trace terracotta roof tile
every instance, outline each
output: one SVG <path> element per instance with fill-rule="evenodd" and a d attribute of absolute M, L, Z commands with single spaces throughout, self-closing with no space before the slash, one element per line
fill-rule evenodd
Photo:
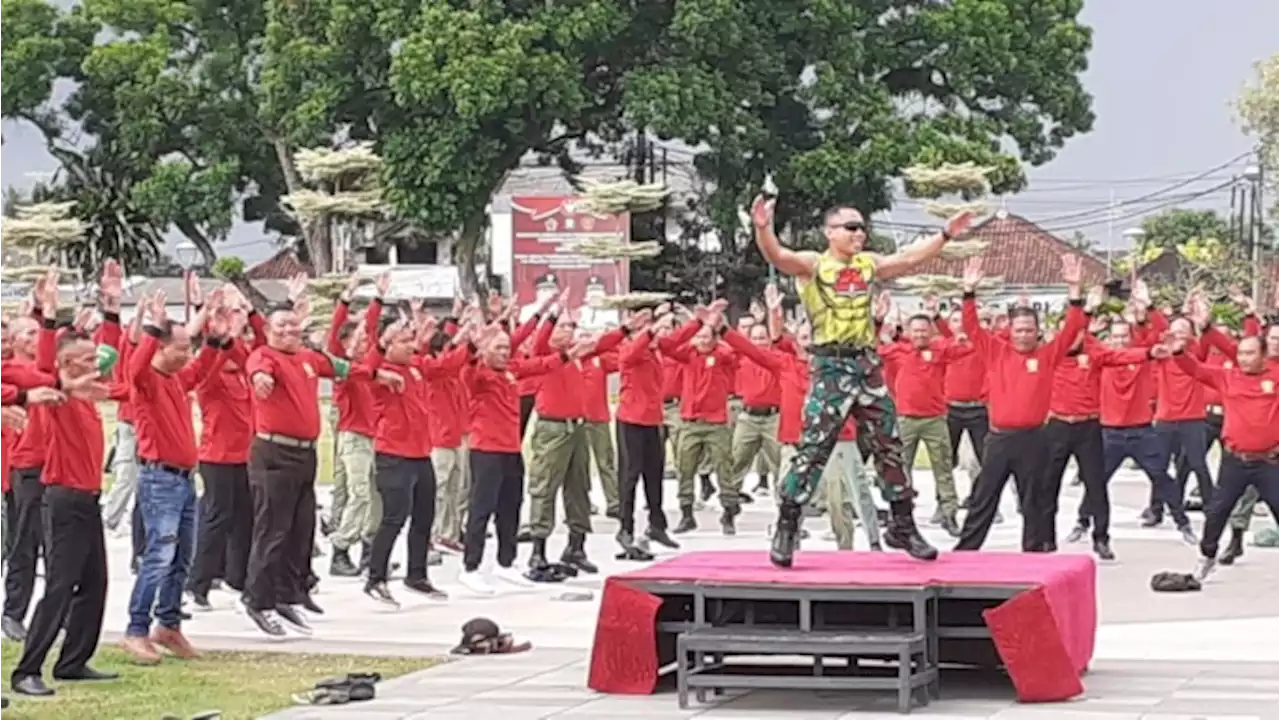
<path fill-rule="evenodd" d="M 314 276 L 314 269 L 308 264 L 302 262 L 292 248 L 285 248 L 278 252 L 272 257 L 249 268 L 245 274 L 249 280 L 286 280 L 293 277 L 299 273 L 304 273 L 310 276 Z"/>
<path fill-rule="evenodd" d="M 1012 214 L 997 214 L 973 227 L 962 239 L 980 240 L 990 244 L 983 255 L 985 274 L 992 277 L 999 276 L 1007 286 L 1061 285 L 1061 255 L 1069 252 L 1084 257 L 1084 278 L 1086 285 L 1103 283 L 1108 276 L 1108 269 L 1101 260 L 1070 245 L 1022 217 Z M 965 261 L 936 259 L 920 270 L 922 274 L 961 276 Z"/>

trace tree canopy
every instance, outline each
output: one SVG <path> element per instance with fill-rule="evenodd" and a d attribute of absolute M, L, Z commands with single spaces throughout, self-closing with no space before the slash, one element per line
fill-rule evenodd
<path fill-rule="evenodd" d="M 1271 197 L 1270 215 L 1274 220 L 1277 216 L 1277 181 L 1280 170 L 1280 52 L 1267 59 L 1257 63 L 1254 68 L 1255 75 L 1243 89 L 1237 103 L 1237 113 L 1245 132 L 1254 137 L 1258 145 L 1260 163 Z"/>
<path fill-rule="evenodd" d="M 771 170 L 783 191 L 779 219 L 801 232 L 814 228 L 821 210 L 838 203 L 856 205 L 868 214 L 891 207 L 896 176 L 908 165 L 972 162 L 991 169 L 992 190 L 1011 193 L 1025 184 L 1020 163 L 1043 164 L 1071 137 L 1092 128 L 1091 99 L 1078 80 L 1086 65 L 1092 32 L 1077 20 L 1084 0 L 886 0 L 779 3 L 768 0 L 691 0 L 629 3 L 595 0 L 547 3 L 512 0 L 299 3 L 295 0 L 87 0 L 67 11 L 46 0 L 3 0 L 4 115 L 39 127 L 69 181 L 77 166 L 100 169 L 96 206 L 82 200 L 76 211 L 92 220 L 125 216 L 154 242 L 158 233 L 177 229 L 211 260 L 235 220 L 267 220 L 269 229 L 301 236 L 321 272 L 331 266 L 326 222 L 300 227 L 282 211 L 280 198 L 302 186 L 293 159 L 296 150 L 368 140 L 382 157 L 381 188 L 393 211 L 387 225 L 431 236 L 455 236 L 467 283 L 483 236 L 490 199 L 526 157 L 540 154 L 572 172 L 583 151 L 623 147 L 645 133 L 699 148 L 693 164 L 711 189 L 700 212 L 721 237 L 732 236 L 737 212 Z M 52 93 L 58 79 L 76 83 L 65 101 Z M 88 142 L 71 143 L 77 129 Z"/>

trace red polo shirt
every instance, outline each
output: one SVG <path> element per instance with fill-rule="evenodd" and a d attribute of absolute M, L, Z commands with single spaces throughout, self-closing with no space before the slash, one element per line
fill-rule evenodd
<path fill-rule="evenodd" d="M 432 449 L 429 427 L 431 410 L 428 401 L 428 378 L 434 378 L 457 375 L 470 357 L 467 346 L 452 347 L 438 356 L 415 355 L 409 364 L 397 364 L 388 362 L 374 343 L 364 364 L 372 370 L 378 369 L 399 375 L 405 384 L 401 391 L 378 384 L 378 404 L 380 411 L 374 442 L 375 452 L 399 457 L 417 459 L 429 457 Z"/>
<path fill-rule="evenodd" d="M 1280 376 L 1274 363 L 1267 363 L 1262 372 L 1254 374 L 1245 373 L 1237 367 L 1227 370 L 1216 369 L 1198 362 L 1181 352 L 1172 359 L 1188 374 L 1205 384 L 1213 386 L 1222 397 L 1224 406 L 1223 445 L 1230 451 L 1250 454 L 1274 452 L 1277 446 L 1277 392 L 1280 385 Z"/>
<path fill-rule="evenodd" d="M 373 437 L 378 420 L 377 393 L 376 383 L 370 374 L 353 372 L 345 379 L 333 382 L 333 400 L 338 410 L 337 430 L 356 433 L 366 437 Z M 346 351 L 338 337 L 341 326 L 347 322 L 349 315 L 349 304 L 340 301 L 334 311 L 334 316 L 326 340 L 326 348 L 331 355 L 355 361 L 360 359 L 346 358 Z M 381 300 L 375 299 L 364 313 L 363 320 L 366 335 L 371 345 L 377 345 Z"/>
<path fill-rule="evenodd" d="M 724 343 L 717 343 L 708 354 L 695 351 L 688 342 L 701 326 L 701 321 L 693 320 L 674 333 L 659 340 L 661 352 L 683 364 L 683 383 L 681 397 L 681 417 L 686 421 L 700 421 L 710 423 L 727 423 L 727 402 L 732 390 L 737 368 L 737 354 Z"/>
<path fill-rule="evenodd" d="M 663 394 L 664 360 L 655 350 L 653 333 L 647 329 L 623 342 L 618 355 L 621 375 L 620 402 L 617 413 L 617 420 L 631 424 L 650 427 L 662 426 L 664 420 L 664 399 Z"/>
<path fill-rule="evenodd" d="M 201 411 L 202 424 L 198 457 L 201 463 L 242 464 L 248 463 L 253 433 L 252 422 L 252 392 L 242 364 L 247 356 L 242 342 L 236 341 L 234 350 L 228 352 L 227 357 L 238 357 L 235 361 L 224 360 L 221 367 L 209 371 L 196 389 Z"/>
<path fill-rule="evenodd" d="M 596 423 L 606 423 L 612 420 L 609 404 L 608 391 L 608 376 L 619 371 L 620 365 L 618 353 L 613 350 L 590 358 L 582 364 L 583 401 L 586 421 Z"/>
<path fill-rule="evenodd" d="M 617 347 L 626 337 L 626 330 L 620 328 L 606 333 L 600 337 L 593 352 L 583 357 L 564 364 L 543 375 L 534 406 L 540 418 L 558 420 L 586 419 L 586 397 L 583 370 L 603 353 Z M 538 358 L 559 353 L 549 345 L 550 335 L 549 331 L 535 343 L 534 353 Z"/>
<path fill-rule="evenodd" d="M 464 369 L 463 376 L 471 402 L 471 413 L 469 430 L 471 451 L 519 453 L 521 443 L 519 423 L 519 397 L 517 386 L 521 378 L 543 375 L 562 366 L 566 360 L 563 355 L 557 354 L 532 359 L 512 357 L 505 370 L 495 370 L 482 361 L 472 362 Z"/>
<path fill-rule="evenodd" d="M 225 354 L 216 347 L 203 347 L 189 363 L 173 374 L 162 373 L 152 367 L 152 361 L 160 345 L 157 328 L 148 325 L 136 351 L 131 355 L 128 375 L 137 435 L 138 459 L 145 461 L 157 462 L 183 469 L 194 469 L 198 461 L 198 451 L 188 393 L 195 389 L 203 379 L 221 365 Z"/>
<path fill-rule="evenodd" d="M 978 353 L 983 355 L 988 374 L 988 411 L 992 428 L 998 430 L 1029 429 L 1044 424 L 1049 411 L 1054 373 L 1058 364 L 1064 359 L 1073 338 L 1086 327 L 1087 320 L 1077 301 L 1069 306 L 1062 330 L 1050 342 L 1040 344 L 1027 353 L 1017 351 L 1009 341 L 980 327 L 975 298 L 966 295 L 962 307 L 964 329 Z"/>
<path fill-rule="evenodd" d="M 320 417 L 318 395 L 320 377 L 332 378 L 334 374 L 333 366 L 325 355 L 307 348 L 294 353 L 287 353 L 264 345 L 257 348 L 250 354 L 246 367 L 251 387 L 255 374 L 262 373 L 273 378 L 275 385 L 268 397 L 254 399 L 254 432 L 283 435 L 298 440 L 315 441 L 320 435 Z"/>
<path fill-rule="evenodd" d="M 42 471 L 41 480 L 44 485 L 65 487 L 95 494 L 101 492 L 105 451 L 104 433 L 100 417 L 95 403 L 74 397 L 62 404 L 46 408 L 50 416 L 49 431 L 49 452 Z"/>
<path fill-rule="evenodd" d="M 933 338 L 925 348 L 917 348 L 909 342 L 897 342 L 880 346 L 880 354 L 889 370 L 897 380 L 892 387 L 899 416 L 919 418 L 937 417 L 946 414 L 946 401 L 944 389 L 947 368 L 951 363 L 974 353 L 973 346 L 942 338 Z"/>
<path fill-rule="evenodd" d="M 762 349 L 755 345 L 745 336 L 735 330 L 728 330 L 725 335 L 725 339 L 732 349 L 739 354 L 738 370 L 736 376 L 738 383 L 738 393 L 741 397 L 745 408 L 779 408 L 781 403 L 781 389 L 778 376 L 786 366 L 785 354 L 773 348 Z"/>

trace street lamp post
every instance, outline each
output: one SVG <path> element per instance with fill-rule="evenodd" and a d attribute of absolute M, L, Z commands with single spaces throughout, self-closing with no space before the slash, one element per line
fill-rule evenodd
<path fill-rule="evenodd" d="M 175 252 L 176 259 L 181 267 L 185 270 L 189 270 L 196 260 L 200 253 L 193 243 L 189 242 L 183 242 L 176 245 Z"/>

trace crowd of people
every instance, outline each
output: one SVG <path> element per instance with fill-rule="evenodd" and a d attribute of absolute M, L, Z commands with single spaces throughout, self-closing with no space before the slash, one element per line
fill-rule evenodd
<path fill-rule="evenodd" d="M 718 493 L 720 532 L 734 536 L 742 505 L 770 493 L 779 503 L 770 558 L 779 566 L 791 566 L 806 508 L 825 508 L 840 549 L 853 549 L 856 516 L 873 551 L 888 546 L 925 561 L 938 555 L 916 526 L 912 464 L 922 444 L 937 488 L 934 522 L 965 551 L 983 547 L 1009 477 L 1016 486 L 1024 552 L 1054 552 L 1062 479 L 1072 459 L 1085 495 L 1067 542 L 1091 535 L 1096 556 L 1111 560 L 1109 479 L 1127 458 L 1136 461 L 1152 483 L 1143 525 L 1160 526 L 1167 512 L 1183 541 L 1199 545 L 1202 577 L 1213 568 L 1228 520 L 1250 517 L 1256 498 L 1277 512 L 1277 325 L 1263 323 L 1248 302 L 1242 334 L 1211 322 L 1207 298 L 1195 292 L 1179 310 L 1155 307 L 1144 283 L 1134 282 L 1123 313 L 1105 314 L 1101 288 L 1083 292 L 1079 257 L 1062 258 L 1069 305 L 1056 328 L 1022 302 L 1001 313 L 977 303 L 981 259 L 965 266 L 963 296 L 947 314 L 933 297 L 909 318 L 894 319 L 888 294 L 873 295 L 874 283 L 914 271 L 969 225 L 967 217 L 954 218 L 936 238 L 887 258 L 863 253 L 866 228 L 856 210 L 840 207 L 827 214 L 827 253 L 797 253 L 781 247 L 772 233 L 772 204 L 765 198 L 752 208 L 761 251 L 784 272 L 796 276 L 805 319 L 786 322 L 783 294 L 775 287 L 732 325 L 723 300 L 691 310 L 671 304 L 629 312 L 620 326 L 600 333 L 577 326 L 567 294 L 548 299 L 521 323 L 503 298 L 457 304 L 441 319 L 417 303 L 389 298 L 390 276 L 379 276 L 365 308 L 358 308 L 359 279 L 347 286 L 322 337 L 308 338 L 305 280 L 293 282 L 290 301 L 258 311 L 229 284 L 204 296 L 190 289 L 191 318 L 170 319 L 163 293 L 145 298 L 122 328 L 120 267 L 109 260 L 102 272 L 96 316 L 60 323 L 57 273 L 36 282 L 29 310 L 5 320 L 3 374 L 6 556 L 4 635 L 25 643 L 10 683 L 22 695 L 52 695 L 40 672 L 60 630 L 67 634 L 52 675 L 59 680 L 109 679 L 113 674 L 89 666 L 102 628 L 107 581 L 104 528 L 119 528 L 132 503 L 136 572 L 123 648 L 142 664 L 197 654 L 182 632 L 185 594 L 202 610 L 216 582 L 238 592 L 245 615 L 267 636 L 311 632 L 307 616 L 324 613 L 314 599 L 320 382 L 331 379 L 335 412 L 334 502 L 327 518 L 331 576 L 362 577 L 369 598 L 394 607 L 392 548 L 408 526 L 403 589 L 435 599 L 446 596 L 429 578 L 434 553 L 462 554 L 461 585 L 481 596 L 575 572 L 597 573 L 585 543 L 593 527 L 592 461 L 625 558 L 649 559 L 650 542 L 678 550 L 677 536 L 697 528 L 696 506 Z M 101 508 L 106 447 L 98 403 L 117 402 L 114 486 Z M 981 468 L 963 501 L 952 471 L 967 434 Z M 1207 512 L 1199 537 L 1184 513 L 1184 484 L 1193 475 Z M 663 507 L 668 459 L 676 474 L 680 517 L 670 529 Z M 560 501 L 569 533 L 558 559 L 549 550 Z M 39 555 L 45 560 L 43 593 L 27 625 Z M 1224 565 L 1241 555 L 1243 527 L 1234 523 Z M 1223 447 L 1216 483 L 1206 457 L 1212 438 Z M 496 569 L 482 572 L 488 538 L 496 540 Z M 881 517 L 869 492 L 877 483 L 890 510 Z M 644 532 L 635 525 L 639 492 L 646 503 Z M 613 374 L 621 386 L 615 410 L 608 394 Z M 753 494 L 742 487 L 753 467 L 759 477 Z"/>

